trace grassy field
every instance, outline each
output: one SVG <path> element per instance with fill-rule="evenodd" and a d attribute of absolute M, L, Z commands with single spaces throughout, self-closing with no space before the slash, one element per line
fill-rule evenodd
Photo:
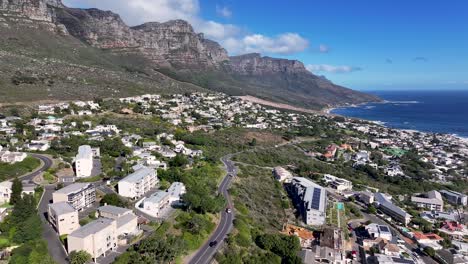
<path fill-rule="evenodd" d="M 33 171 L 38 167 L 40 166 L 40 162 L 38 159 L 31 157 L 27 157 L 24 161 L 20 162 L 14 164 L 0 163 L 0 180 L 2 181 L 10 179 L 16 177 L 21 176 L 25 174 Z"/>
<path fill-rule="evenodd" d="M 222 264 L 241 263 L 261 263 L 257 261 L 263 261 L 266 263 L 277 263 L 277 261 L 272 261 L 271 253 L 261 249 L 256 245 L 255 240 L 258 235 L 266 233 L 273 234 L 278 234 L 282 229 L 283 224 L 286 222 L 287 216 L 284 209 L 285 205 L 284 201 L 287 197 L 283 187 L 274 179 L 270 170 L 253 166 L 239 165 L 240 172 L 233 185 L 230 190 L 234 200 L 236 216 L 234 223 L 234 231 L 229 235 L 227 245 L 223 248 L 223 252 L 217 255 L 216 259 Z"/>

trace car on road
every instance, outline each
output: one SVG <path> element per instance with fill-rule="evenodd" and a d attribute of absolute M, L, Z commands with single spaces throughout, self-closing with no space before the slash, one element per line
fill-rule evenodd
<path fill-rule="evenodd" d="M 213 241 L 209 243 L 210 248 L 211 247 L 215 247 L 218 243 L 217 241 Z"/>
<path fill-rule="evenodd" d="M 230 214 L 231 212 L 232 214 L 232 209 L 230 208 L 226 208 L 226 213 Z"/>

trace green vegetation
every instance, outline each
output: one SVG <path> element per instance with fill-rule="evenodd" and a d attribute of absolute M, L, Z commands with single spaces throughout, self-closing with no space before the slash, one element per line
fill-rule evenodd
<path fill-rule="evenodd" d="M 12 255 L 8 262 L 11 264 L 53 264 L 56 262 L 52 258 L 48 253 L 47 245 L 46 241 L 42 240 L 36 240 L 28 242 L 17 248 L 12 251 Z"/>
<path fill-rule="evenodd" d="M 253 166 L 239 165 L 240 171 L 236 180 L 230 190 L 231 195 L 233 196 L 236 213 L 236 218 L 234 222 L 235 229 L 229 237 L 227 245 L 222 254 L 218 254 L 216 258 L 219 263 L 295 263 L 299 263 L 295 257 L 297 252 L 295 238 L 290 238 L 277 233 L 282 230 L 282 225 L 286 220 L 286 215 L 283 208 L 284 202 L 287 198 L 286 194 L 281 184 L 274 180 L 270 169 L 262 168 Z M 279 250 L 277 246 L 284 247 L 284 251 Z"/>
<path fill-rule="evenodd" d="M 113 193 L 111 194 L 105 194 L 101 200 L 100 203 L 102 205 L 108 204 L 106 205 L 111 205 L 119 207 L 124 207 L 124 208 L 128 206 L 128 202 L 123 198 L 118 195 L 118 194 Z"/>
<path fill-rule="evenodd" d="M 208 237 L 214 229 L 215 225 L 209 215 L 203 215 L 194 213 L 190 213 L 182 212 L 176 219 L 177 223 L 174 227 L 178 229 L 182 230 L 182 239 L 186 242 L 188 250 L 195 250 L 200 247 L 203 243 Z"/>
<path fill-rule="evenodd" d="M 91 261 L 92 257 L 88 252 L 84 251 L 80 250 L 82 251 L 74 251 L 70 252 L 69 256 L 70 262 L 72 264 L 83 264 L 87 263 Z"/>
<path fill-rule="evenodd" d="M 22 195 L 22 190 L 23 190 L 21 181 L 16 177 L 13 181 L 12 186 L 12 191 L 10 199 L 10 204 L 12 205 L 16 205 L 19 200 L 20 202 Z"/>
<path fill-rule="evenodd" d="M 187 244 L 181 236 L 175 236 L 167 233 L 170 227 L 170 223 L 163 223 L 157 230 L 146 239 L 142 240 L 140 244 L 135 245 L 126 252 L 119 256 L 114 263 L 119 264 L 124 264 L 131 263 L 136 264 L 153 263 L 157 260 L 157 263 L 172 263 L 179 256 L 187 252 Z"/>
<path fill-rule="evenodd" d="M 26 157 L 22 162 L 18 162 L 13 164 L 4 163 L 0 163 L 0 181 L 4 181 L 15 177 L 21 176 L 25 174 L 33 171 L 40 166 L 40 162 L 38 159 L 31 157 Z"/>

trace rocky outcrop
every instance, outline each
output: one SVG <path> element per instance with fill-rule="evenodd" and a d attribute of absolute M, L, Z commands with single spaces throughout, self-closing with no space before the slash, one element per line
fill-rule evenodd
<path fill-rule="evenodd" d="M 308 71 L 300 61 L 265 57 L 256 53 L 229 57 L 226 50 L 216 42 L 206 39 L 203 34 L 197 33 L 187 21 L 175 20 L 163 23 L 153 22 L 131 27 L 126 24 L 117 13 L 95 9 L 87 9 L 69 8 L 63 5 L 61 0 L 0 0 L 0 33 L 3 29 L 12 36 L 0 38 L 0 45 L 14 46 L 24 38 L 23 46 L 42 41 L 30 53 L 39 53 L 37 47 L 43 46 L 46 56 L 71 56 L 66 58 L 80 63 L 91 61 L 102 65 L 105 56 L 114 63 L 104 65 L 118 71 L 123 69 L 127 73 L 135 74 L 137 80 L 151 76 L 158 76 L 153 80 L 169 78 L 167 83 L 178 85 L 181 80 L 184 86 L 194 84 L 204 88 L 233 95 L 251 95 L 267 99 L 313 108 L 317 108 L 349 103 L 359 103 L 378 100 L 378 98 L 335 85 L 331 82 Z M 45 35 L 42 30 L 22 30 L 24 27 L 47 30 L 54 33 Z M 16 81 L 19 85 L 40 85 L 41 81 L 31 84 Z M 77 54 L 77 46 L 87 51 Z M 56 32 L 73 36 L 57 36 Z M 107 51 L 101 53 L 98 49 Z M 50 50 L 57 51 L 50 54 Z"/>
<path fill-rule="evenodd" d="M 181 20 L 176 20 L 163 23 L 152 22 L 133 27 L 127 26 L 118 15 L 109 11 L 103 11 L 96 9 L 81 9 L 63 8 L 58 14 L 58 20 L 67 27 L 70 34 L 95 47 L 112 50 L 116 52 L 133 53 L 140 53 L 160 67 L 190 68 L 197 67 L 204 68 L 217 67 L 221 62 L 229 59 L 227 53 L 219 44 L 205 39 L 202 34 L 197 34 L 188 22 Z"/>
<path fill-rule="evenodd" d="M 303 63 L 297 60 L 277 59 L 279 58 L 263 57 L 257 53 L 248 54 L 239 56 L 230 57 L 230 64 L 233 71 L 238 74 L 245 75 L 259 75 L 279 73 L 286 73 L 290 74 L 297 73 L 311 74 L 305 67 Z"/>
<path fill-rule="evenodd" d="M 43 28 L 51 31 L 55 31 L 63 34 L 67 34 L 65 27 L 56 21 L 56 8 L 62 8 L 63 6 L 61 0 L 0 0 L 0 22 L 6 22 L 1 25 L 9 28 L 12 25 L 27 26 L 31 28 Z"/>

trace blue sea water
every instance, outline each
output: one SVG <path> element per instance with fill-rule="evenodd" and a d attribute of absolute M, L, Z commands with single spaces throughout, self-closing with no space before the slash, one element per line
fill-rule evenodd
<path fill-rule="evenodd" d="M 427 132 L 455 134 L 461 137 L 468 138 L 468 91 L 380 91 L 372 93 L 387 101 L 383 103 L 371 103 L 354 107 L 350 107 L 334 109 L 331 113 L 368 120 L 384 122 L 386 126 L 401 129 L 409 129 Z"/>

